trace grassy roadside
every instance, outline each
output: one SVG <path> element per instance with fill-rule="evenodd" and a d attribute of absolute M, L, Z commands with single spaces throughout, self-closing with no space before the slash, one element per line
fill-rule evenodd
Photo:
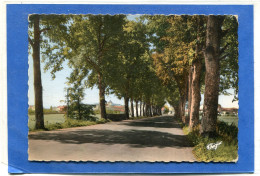
<path fill-rule="evenodd" d="M 87 126 L 99 124 L 103 124 L 112 121 L 110 120 L 100 119 L 95 121 L 83 120 L 78 120 L 64 117 L 62 118 L 65 118 L 65 121 L 60 119 L 61 118 L 55 117 L 48 118 L 50 122 L 50 119 L 53 118 L 53 120 L 59 121 L 57 122 L 48 123 L 48 121 L 45 122 L 45 130 L 35 130 L 35 129 L 31 127 L 35 125 L 30 123 L 29 121 L 29 130 L 30 132 L 43 131 L 49 131 L 59 129 L 69 128 L 76 127 Z M 140 117 L 132 117 L 128 120 L 135 120 L 147 118 L 148 117 L 142 116 L 138 116 Z"/>
<path fill-rule="evenodd" d="M 217 127 L 217 132 L 218 136 L 217 137 L 213 139 L 205 137 L 202 137 L 199 132 L 199 127 L 193 131 L 191 132 L 189 131 L 189 127 L 185 126 L 183 128 L 184 133 L 187 135 L 190 140 L 194 145 L 193 153 L 198 161 L 209 162 L 213 161 L 214 162 L 235 162 L 238 158 L 238 141 L 237 139 L 238 129 L 236 126 L 230 125 L 225 124 L 227 123 L 222 122 L 218 122 Z M 222 142 L 217 148 L 216 150 L 212 149 L 213 150 L 208 150 L 207 147 L 210 143 L 214 143 L 215 144 L 220 142 Z"/>
<path fill-rule="evenodd" d="M 109 122 L 109 120 L 102 119 L 95 121 L 79 120 L 68 118 L 66 118 L 65 122 L 61 123 L 57 123 L 49 124 L 45 125 L 45 131 L 49 131 L 59 129 L 69 128 L 76 127 L 87 126 L 99 124 L 103 124 Z M 42 131 L 44 130 L 38 130 L 28 128 L 30 132 Z"/>

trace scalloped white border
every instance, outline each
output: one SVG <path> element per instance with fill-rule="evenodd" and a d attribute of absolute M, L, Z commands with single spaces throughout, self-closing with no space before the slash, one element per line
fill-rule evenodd
<path fill-rule="evenodd" d="M 72 3 L 83 4 L 253 4 L 254 6 L 254 47 L 254 60 L 255 88 L 255 175 L 260 175 L 260 110 L 260 58 L 260 17 L 260 0 L 212 0 L 208 1 L 202 0 L 167 0 L 163 1 L 155 0 L 88 0 L 82 1 L 77 0 Z M 47 0 L 1 0 L 0 3 L 0 157 L 0 171 L 1 175 L 6 176 L 8 175 L 7 170 L 7 83 L 6 60 L 7 56 L 6 45 L 6 4 L 59 4 L 71 4 L 72 0 L 57 0 L 53 1 Z M 36 175 L 36 174 L 23 174 L 32 176 Z M 243 174 L 245 175 L 252 176 L 252 174 Z M 39 176 L 46 174 L 37 174 Z M 226 174 L 221 176 L 228 175 Z"/>

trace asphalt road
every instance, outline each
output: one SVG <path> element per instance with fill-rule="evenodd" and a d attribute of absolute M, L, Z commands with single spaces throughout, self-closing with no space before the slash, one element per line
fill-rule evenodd
<path fill-rule="evenodd" d="M 150 161 L 148 162 L 162 161 L 166 162 L 173 161 L 181 162 L 182 161 L 188 161 L 193 162 L 195 159 L 192 153 L 192 145 L 184 134 L 178 122 L 171 116 L 162 116 L 136 120 L 127 120 L 119 122 L 114 122 L 84 127 L 71 128 L 52 131 L 36 132 L 29 133 L 29 160 L 44 161 L 112 161 L 110 162 L 119 161 Z"/>

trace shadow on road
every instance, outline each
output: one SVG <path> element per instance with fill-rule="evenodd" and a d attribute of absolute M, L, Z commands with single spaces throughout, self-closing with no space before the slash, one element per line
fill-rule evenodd
<path fill-rule="evenodd" d="M 122 131 L 107 130 L 97 129 L 76 129 L 74 130 L 65 131 L 59 132 L 55 131 L 46 133 L 47 132 L 30 134 L 28 139 L 39 140 L 52 140 L 60 142 L 60 143 L 77 144 L 91 143 L 112 145 L 113 144 L 127 144 L 133 147 L 141 148 L 148 147 L 157 147 L 161 148 L 166 147 L 192 147 L 192 144 L 188 140 L 186 136 L 182 135 L 175 135 L 170 133 L 157 131 L 148 130 L 130 129 L 126 129 Z M 173 127 L 180 128 L 179 124 L 171 118 L 167 117 L 160 117 L 154 118 L 145 119 L 137 121 L 125 123 L 125 122 L 121 125 L 140 126 L 150 126 L 162 128 L 175 128 Z"/>
<path fill-rule="evenodd" d="M 138 130 L 127 130 L 123 131 L 103 130 L 76 130 L 74 131 L 68 131 L 60 133 L 59 132 L 45 133 L 30 134 L 28 139 L 41 140 L 52 140 L 57 141 L 63 143 L 75 144 L 94 143 L 101 143 L 109 145 L 116 144 L 128 144 L 132 147 L 136 147 L 140 148 L 147 147 L 189 147 L 193 146 L 187 140 L 186 136 L 178 135 L 173 135 L 173 134 L 154 131 Z"/>
<path fill-rule="evenodd" d="M 123 124 L 129 126 L 143 127 L 147 127 L 164 128 L 181 128 L 181 125 L 177 121 L 172 118 L 174 117 L 166 116 L 161 116 L 163 117 L 159 117 L 144 119 L 137 121 L 130 122 L 126 123 Z"/>

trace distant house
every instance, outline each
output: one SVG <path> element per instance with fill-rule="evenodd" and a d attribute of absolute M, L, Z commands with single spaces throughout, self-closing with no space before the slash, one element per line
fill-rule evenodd
<path fill-rule="evenodd" d="M 222 108 L 221 110 L 221 114 L 224 115 L 237 115 L 238 113 L 238 108 L 233 108 L 235 107 L 231 108 Z"/>
<path fill-rule="evenodd" d="M 59 106 L 55 109 L 59 112 L 65 112 L 67 108 L 68 107 L 64 105 L 63 106 Z"/>
<path fill-rule="evenodd" d="M 229 108 L 224 108 L 220 106 L 222 105 L 218 105 L 218 113 L 222 115 L 237 115 L 238 113 L 238 108 L 233 108 L 235 107 Z"/>
<path fill-rule="evenodd" d="M 124 110 L 124 106 L 113 106 L 113 110 L 116 111 L 121 111 L 119 112 L 124 113 L 125 109 Z"/>
<path fill-rule="evenodd" d="M 106 103 L 106 110 L 117 111 L 121 111 L 119 112 L 124 113 L 124 106 L 123 106 L 119 104 L 114 104 L 110 99 L 110 101 Z M 98 104 L 94 104 L 93 106 L 93 110 L 100 110 L 100 105 Z"/>
<path fill-rule="evenodd" d="M 52 107 L 52 110 L 58 112 L 59 110 L 59 108 L 57 107 Z"/>
<path fill-rule="evenodd" d="M 29 105 L 29 109 L 35 111 L 35 106 L 33 105 Z"/>

